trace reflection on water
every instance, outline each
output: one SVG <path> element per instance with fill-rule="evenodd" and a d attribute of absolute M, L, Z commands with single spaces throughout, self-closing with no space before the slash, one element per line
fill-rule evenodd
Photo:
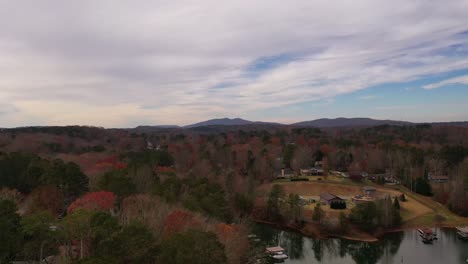
<path fill-rule="evenodd" d="M 254 232 L 261 239 L 259 247 L 263 247 L 280 245 L 284 248 L 289 257 L 284 263 L 292 263 L 296 264 L 311 263 L 316 263 L 373 264 L 380 263 L 384 264 L 397 263 L 427 263 L 425 264 L 440 263 L 448 264 L 455 263 L 465 263 L 468 258 L 468 243 L 462 241 L 457 238 L 454 230 L 446 229 L 439 229 L 437 232 L 439 239 L 435 241 L 432 245 L 423 244 L 416 230 L 388 234 L 375 243 L 362 242 L 358 242 L 341 239 L 333 239 L 319 240 L 304 237 L 298 233 L 279 230 L 267 225 L 255 225 Z"/>

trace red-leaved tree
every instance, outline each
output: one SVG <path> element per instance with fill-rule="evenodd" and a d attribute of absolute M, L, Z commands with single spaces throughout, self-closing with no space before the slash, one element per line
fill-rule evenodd
<path fill-rule="evenodd" d="M 167 216 L 167 217 L 165 221 L 165 225 L 164 234 L 166 236 L 173 233 L 181 232 L 187 229 L 193 229 L 200 228 L 201 224 L 201 223 L 197 221 L 197 220 L 193 214 L 189 212 L 180 210 L 176 210 Z"/>
<path fill-rule="evenodd" d="M 114 208 L 115 203 L 117 198 L 115 194 L 111 192 L 105 191 L 101 191 L 97 192 L 93 192 L 87 193 L 82 197 L 75 200 L 68 208 L 66 212 L 71 213 L 75 210 L 81 208 L 93 210 L 108 211 Z"/>

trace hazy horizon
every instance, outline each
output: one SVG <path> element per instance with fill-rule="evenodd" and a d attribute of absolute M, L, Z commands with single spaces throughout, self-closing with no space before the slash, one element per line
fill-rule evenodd
<path fill-rule="evenodd" d="M 141 126 L 143 127 L 146 126 L 163 126 L 161 127 L 167 126 L 184 127 L 193 125 L 207 121 L 210 121 L 220 119 L 231 119 L 229 120 L 237 119 L 241 119 L 247 121 L 253 122 L 276 123 L 279 125 L 293 125 L 297 123 L 304 122 L 313 121 L 323 119 L 329 119 L 331 120 L 343 118 L 346 119 L 366 119 L 369 117 L 344 117 L 340 116 L 338 117 L 332 117 L 330 118 L 326 117 L 314 119 L 303 120 L 299 120 L 295 122 L 280 122 L 272 120 L 273 121 L 255 120 L 250 120 L 245 118 L 239 117 L 231 117 L 211 118 L 204 120 L 196 120 L 192 122 L 185 124 L 138 124 L 134 126 L 129 126 L 113 127 L 109 127 L 97 125 L 85 124 L 74 124 L 52 125 L 33 124 L 22 126 L 10 126 L 12 127 L 5 126 L 0 128 L 4 128 L 8 129 L 10 128 L 33 127 L 61 126 L 80 126 L 101 127 L 107 129 L 118 129 L 133 128 Z M 416 124 L 431 123 L 447 123 L 468 122 L 468 120 L 436 121 L 438 120 L 430 121 L 412 121 L 402 120 L 384 119 L 380 119 L 368 118 L 379 121 L 384 121 L 388 120 L 391 121 L 408 122 Z"/>
<path fill-rule="evenodd" d="M 446 2 L 410 1 L 296 1 L 292 4 L 278 1 L 237 1 L 233 2 L 205 1 L 92 1 L 66 2 L 54 0 L 35 2 L 0 0 L 0 59 L 0 127 L 64 125 L 87 125 L 103 127 L 134 127 L 140 125 L 186 125 L 214 118 L 235 117 L 255 121 L 291 123 L 322 118 L 361 117 L 416 122 L 468 121 L 468 1 L 458 0 Z"/>

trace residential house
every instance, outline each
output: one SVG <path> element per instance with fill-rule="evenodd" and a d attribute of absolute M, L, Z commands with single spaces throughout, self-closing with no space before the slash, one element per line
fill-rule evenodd
<path fill-rule="evenodd" d="M 300 175 L 303 176 L 323 176 L 324 174 L 324 170 L 322 168 L 314 167 L 312 168 L 300 169 Z"/>
<path fill-rule="evenodd" d="M 449 177 L 446 175 L 435 175 L 431 173 L 429 173 L 428 177 L 429 181 L 436 183 L 445 183 L 449 181 Z"/>
<path fill-rule="evenodd" d="M 349 178 L 352 180 L 357 181 L 361 181 L 366 177 L 369 175 L 365 172 L 349 172 Z"/>
<path fill-rule="evenodd" d="M 379 174 L 369 174 L 367 178 L 369 180 L 374 181 L 372 182 L 384 183 L 388 185 L 393 185 L 400 184 L 400 181 L 390 173 L 383 173 Z"/>
<path fill-rule="evenodd" d="M 327 192 L 325 193 L 321 193 L 320 196 L 320 200 L 321 202 L 329 205 L 333 202 L 345 202 L 344 199 L 341 198 L 333 194 Z"/>
<path fill-rule="evenodd" d="M 375 199 L 373 197 L 365 195 L 360 194 L 355 196 L 351 198 L 352 202 L 356 204 L 368 202 L 373 202 Z"/>
<path fill-rule="evenodd" d="M 400 180 L 394 176 L 390 174 L 391 175 L 384 176 L 385 182 L 385 184 L 390 185 L 395 185 L 400 184 Z"/>
<path fill-rule="evenodd" d="M 365 196 L 374 197 L 376 193 L 376 188 L 371 186 L 367 186 L 363 187 L 363 193 Z"/>
<path fill-rule="evenodd" d="M 146 148 L 150 150 L 153 150 L 154 149 L 154 145 L 149 141 L 147 141 L 147 147 Z"/>
<path fill-rule="evenodd" d="M 279 174 L 278 174 L 276 178 L 279 179 L 291 178 L 295 176 L 294 171 L 292 169 L 288 168 L 283 168 Z"/>

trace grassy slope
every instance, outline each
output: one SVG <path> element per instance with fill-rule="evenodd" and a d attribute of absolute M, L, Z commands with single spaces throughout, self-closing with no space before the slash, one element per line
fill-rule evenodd
<path fill-rule="evenodd" d="M 445 206 L 441 204 L 436 202 L 429 197 L 424 196 L 411 192 L 406 188 L 400 186 L 400 191 L 406 194 L 405 195 L 411 199 L 417 200 L 418 202 L 431 209 L 431 211 L 421 215 L 418 215 L 412 218 L 406 220 L 403 226 L 408 228 L 412 227 L 425 226 L 432 226 L 437 225 L 450 227 L 464 225 L 468 225 L 468 217 L 461 217 L 453 213 Z"/>

